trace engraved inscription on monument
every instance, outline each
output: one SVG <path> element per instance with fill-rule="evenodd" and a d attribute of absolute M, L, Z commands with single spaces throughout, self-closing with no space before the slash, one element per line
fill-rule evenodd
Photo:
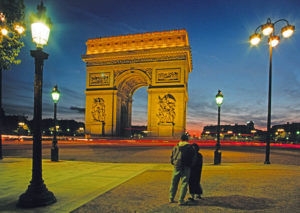
<path fill-rule="evenodd" d="M 89 76 L 89 86 L 108 86 L 110 83 L 110 73 L 108 72 L 103 72 L 99 73 L 90 73 Z"/>
<path fill-rule="evenodd" d="M 180 80 L 180 70 L 179 68 L 177 69 L 157 69 L 156 72 L 156 82 L 159 83 L 175 82 L 179 82 Z"/>

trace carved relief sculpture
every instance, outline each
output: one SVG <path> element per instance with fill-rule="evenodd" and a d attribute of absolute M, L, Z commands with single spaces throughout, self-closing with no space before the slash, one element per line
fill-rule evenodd
<path fill-rule="evenodd" d="M 103 99 L 101 98 L 95 98 L 93 102 L 92 109 L 92 116 L 95 121 L 104 122 L 105 120 L 105 104 Z"/>
<path fill-rule="evenodd" d="M 159 103 L 159 108 L 157 116 L 159 120 L 159 123 L 174 123 L 175 115 L 176 115 L 175 110 L 175 104 L 176 100 L 175 99 L 171 94 L 168 94 L 163 97 L 158 96 L 159 100 L 158 105 Z"/>

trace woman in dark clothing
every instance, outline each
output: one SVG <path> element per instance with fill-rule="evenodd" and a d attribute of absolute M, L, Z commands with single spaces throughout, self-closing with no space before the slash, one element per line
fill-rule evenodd
<path fill-rule="evenodd" d="M 193 201 L 196 198 L 201 199 L 201 196 L 203 192 L 200 183 L 202 170 L 203 160 L 202 154 L 198 152 L 199 150 L 199 146 L 195 143 L 193 143 L 192 146 L 193 147 L 195 151 L 195 155 L 192 167 L 191 166 L 191 170 L 189 182 L 189 192 L 191 196 L 191 197 L 188 199 Z"/>

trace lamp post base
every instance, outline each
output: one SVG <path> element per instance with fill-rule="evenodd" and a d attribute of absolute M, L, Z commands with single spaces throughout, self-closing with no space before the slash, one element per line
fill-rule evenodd
<path fill-rule="evenodd" d="M 217 150 L 214 152 L 214 165 L 218 165 L 221 164 L 221 152 Z"/>
<path fill-rule="evenodd" d="M 56 199 L 53 193 L 49 191 L 48 190 L 46 186 L 43 182 L 39 184 L 36 184 L 31 181 L 31 183 L 28 188 L 26 192 L 21 195 L 20 194 L 19 200 L 17 204 L 17 207 L 24 208 L 30 208 L 42 206 L 46 206 L 52 204 L 56 202 Z"/>
<path fill-rule="evenodd" d="M 55 145 L 56 146 L 52 146 L 51 149 L 51 161 L 55 161 L 58 162 L 59 161 L 59 157 L 58 152 L 59 152 L 59 148 Z"/>

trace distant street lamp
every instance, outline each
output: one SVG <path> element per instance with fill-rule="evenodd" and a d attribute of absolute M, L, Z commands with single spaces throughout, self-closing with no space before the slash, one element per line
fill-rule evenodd
<path fill-rule="evenodd" d="M 56 199 L 53 193 L 48 190 L 42 178 L 42 144 L 41 146 L 42 138 L 41 130 L 42 118 L 42 93 L 43 71 L 43 64 L 44 60 L 48 58 L 48 54 L 42 51 L 42 47 L 47 44 L 50 31 L 51 21 L 46 15 L 46 9 L 43 4 L 43 1 L 37 7 L 38 12 L 30 17 L 31 21 L 31 26 L 33 42 L 36 43 L 37 49 L 35 50 L 31 50 L 31 55 L 35 60 L 35 74 L 34 97 L 34 106 L 33 129 L 33 154 L 32 175 L 32 179 L 29 186 L 25 193 L 20 196 L 17 205 L 19 207 L 28 208 L 41 206 L 45 206 L 56 202 Z"/>
<path fill-rule="evenodd" d="M 52 145 L 51 152 L 51 161 L 58 161 L 59 157 L 58 158 L 58 153 L 59 149 L 57 145 L 57 141 L 56 134 L 57 136 L 56 126 L 57 121 L 56 117 L 57 111 L 57 103 L 59 100 L 60 96 L 60 92 L 57 87 L 57 84 L 53 89 L 51 94 L 54 104 L 54 132 Z"/>
<path fill-rule="evenodd" d="M 270 18 L 268 18 L 266 24 L 263 24 L 257 27 L 254 34 L 250 36 L 249 40 L 252 46 L 253 45 L 257 45 L 261 40 L 261 33 L 265 36 L 268 36 L 269 52 L 269 82 L 268 103 L 268 107 L 267 126 L 266 147 L 265 164 L 270 164 L 270 146 L 271 124 L 271 101 L 272 81 L 272 48 L 277 46 L 279 44 L 280 38 L 279 36 L 275 34 L 275 24 L 277 24 L 281 22 L 283 22 L 287 25 L 281 29 L 281 33 L 284 38 L 288 38 L 293 34 L 295 30 L 295 26 L 291 25 L 290 25 L 288 21 L 284 19 L 280 19 L 272 23 Z M 257 32 L 260 28 L 262 32 L 260 33 Z"/>
<path fill-rule="evenodd" d="M 218 119 L 217 134 L 217 138 L 216 149 L 214 153 L 214 164 L 216 165 L 221 164 L 221 152 L 219 151 L 220 147 L 220 112 L 221 106 L 223 102 L 223 95 L 221 91 L 219 89 L 218 92 L 216 96 L 216 102 L 218 106 Z"/>

